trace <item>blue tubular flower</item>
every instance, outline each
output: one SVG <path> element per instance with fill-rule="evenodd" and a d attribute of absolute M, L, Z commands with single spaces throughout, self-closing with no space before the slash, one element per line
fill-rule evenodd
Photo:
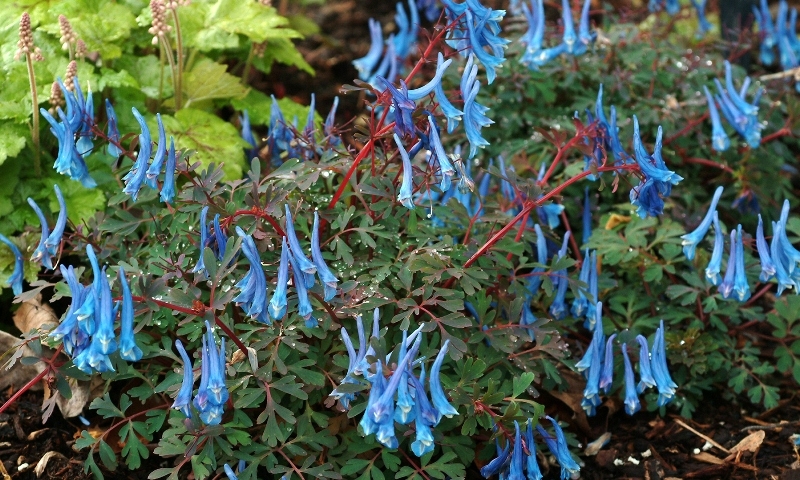
<path fill-rule="evenodd" d="M 151 163 L 146 172 L 146 184 L 156 190 L 158 189 L 157 178 L 161 171 L 166 156 L 167 148 L 167 144 L 166 135 L 163 123 L 161 119 L 160 113 L 156 113 L 159 135 L 159 139 L 156 151 Z"/>
<path fill-rule="evenodd" d="M 594 329 L 596 324 L 601 321 L 602 312 L 598 310 L 602 305 L 599 301 L 598 280 L 597 262 L 596 251 L 591 251 L 589 257 L 590 267 L 588 283 L 589 287 L 588 291 L 590 298 L 585 318 L 584 327 L 590 330 Z"/>
<path fill-rule="evenodd" d="M 216 214 L 213 223 L 213 228 L 214 234 L 213 239 L 212 248 L 215 252 L 218 260 L 222 261 L 224 257 L 227 246 L 228 239 L 226 235 L 222 230 L 220 223 L 220 214 Z"/>
<path fill-rule="evenodd" d="M 660 149 L 658 144 L 652 157 L 650 156 L 645 149 L 640 137 L 638 121 L 636 115 L 633 116 L 634 130 L 633 138 L 635 158 L 642 172 L 648 179 L 652 179 L 669 184 L 676 185 L 684 178 L 658 164 L 663 162 L 655 159 L 654 157 L 660 156 Z M 662 129 L 659 125 L 659 133 Z"/>
<path fill-rule="evenodd" d="M 238 480 L 238 477 L 232 469 L 228 464 L 224 464 L 223 468 L 224 468 L 225 475 L 227 476 L 228 480 Z"/>
<path fill-rule="evenodd" d="M 614 361 L 613 360 L 613 342 L 617 334 L 613 334 L 607 339 L 605 347 L 603 366 L 601 377 L 599 381 L 599 387 L 607 394 L 609 391 L 613 382 Z"/>
<path fill-rule="evenodd" d="M 499 31 L 499 26 L 496 32 L 491 32 L 485 28 L 481 28 L 480 31 L 476 31 L 475 24 L 476 16 L 473 17 L 472 8 L 468 8 L 465 13 L 466 26 L 466 30 L 468 34 L 471 53 L 482 63 L 487 73 L 487 80 L 490 85 L 496 77 L 495 69 L 500 67 L 504 60 L 503 53 L 503 47 L 510 42 L 496 35 Z M 505 11 L 501 10 L 493 10 L 489 15 L 494 15 L 494 26 L 505 15 Z M 487 27 L 489 24 L 487 17 L 481 16 L 477 16 L 479 26 Z M 492 50 L 492 55 L 482 48 L 487 44 Z"/>
<path fill-rule="evenodd" d="M 591 4 L 591 0 L 585 0 L 581 12 L 578 37 L 581 53 L 585 52 L 590 44 L 594 43 L 597 37 L 597 33 L 590 30 L 589 20 L 589 16 Z"/>
<path fill-rule="evenodd" d="M 239 121 L 241 126 L 241 133 L 242 139 L 246 141 L 250 146 L 250 148 L 246 150 L 247 160 L 249 160 L 258 157 L 258 150 L 257 148 L 258 144 L 252 132 L 248 111 L 245 109 L 242 116 L 239 117 Z"/>
<path fill-rule="evenodd" d="M 207 350 L 207 337 L 204 333 L 201 340 L 201 372 L 200 383 L 197 394 L 191 402 L 200 413 L 207 411 L 209 407 L 208 386 L 210 368 Z"/>
<path fill-rule="evenodd" d="M 382 83 L 384 87 L 384 91 L 388 90 L 391 95 L 392 103 L 395 115 L 395 132 L 401 136 L 409 136 L 413 138 L 415 135 L 412 114 L 417 105 L 408 96 L 408 90 L 405 82 L 401 80 L 401 88 L 397 89 L 390 81 L 381 76 L 377 76 L 377 80 Z"/>
<path fill-rule="evenodd" d="M 419 457 L 431 452 L 435 449 L 434 439 L 430 424 L 424 420 L 421 411 L 420 401 L 415 401 L 413 407 L 414 411 L 413 413 L 414 417 L 416 434 L 415 439 L 411 445 L 412 452 Z M 417 390 L 416 397 L 425 396 L 425 392 Z"/>
<path fill-rule="evenodd" d="M 780 222 L 773 222 L 773 237 L 770 246 L 770 251 L 776 270 L 775 276 L 778 283 L 778 288 L 777 295 L 780 296 L 784 290 L 798 287 L 794 280 L 790 277 L 784 262 L 788 262 L 781 247 L 780 235 L 784 227 Z"/>
<path fill-rule="evenodd" d="M 377 65 L 383 52 L 383 37 L 380 22 L 371 18 L 369 20 L 369 27 L 371 42 L 370 48 L 367 54 L 363 57 L 353 61 L 353 65 L 356 67 L 360 79 L 365 81 L 369 78 L 372 71 Z"/>
<path fill-rule="evenodd" d="M 81 285 L 75 275 L 74 268 L 71 266 L 67 268 L 62 264 L 60 268 L 62 276 L 66 281 L 69 288 L 72 301 L 60 325 L 52 331 L 49 335 L 55 341 L 62 341 L 66 353 L 72 357 L 76 356 L 88 346 L 89 338 L 85 331 L 78 328 L 78 320 L 76 312 L 84 301 L 91 288 Z"/>
<path fill-rule="evenodd" d="M 790 207 L 789 201 L 785 199 L 779 220 L 782 227 L 779 233 L 779 239 L 782 252 L 782 258 L 785 259 L 787 273 L 791 275 L 794 278 L 798 275 L 793 273 L 800 262 L 800 252 L 792 245 L 787 236 L 786 229 Z"/>
<path fill-rule="evenodd" d="M 145 120 L 136 108 L 132 108 L 133 114 L 140 126 L 141 130 L 139 137 L 139 152 L 136 160 L 130 172 L 123 177 L 125 184 L 123 192 L 131 196 L 134 201 L 137 201 L 138 194 L 146 177 L 148 164 L 150 158 L 152 143 L 151 136 Z"/>
<path fill-rule="evenodd" d="M 107 135 L 109 142 L 107 146 L 107 153 L 113 157 L 118 157 L 124 153 L 124 151 L 120 145 L 120 133 L 118 129 L 118 121 L 113 106 L 107 98 L 105 101 L 106 115 L 108 120 L 107 131 Z"/>
<path fill-rule="evenodd" d="M 201 209 L 200 218 L 200 241 L 198 245 L 200 252 L 198 262 L 192 270 L 193 273 L 202 273 L 206 278 L 208 275 L 204 263 L 204 250 L 209 242 L 208 222 L 207 221 L 208 206 L 206 205 Z"/>
<path fill-rule="evenodd" d="M 578 293 L 573 302 L 571 309 L 572 316 L 578 318 L 583 317 L 588 307 L 589 302 L 586 297 L 584 288 L 579 288 Z M 584 258 L 585 259 L 581 267 L 579 275 L 579 281 L 587 285 L 588 288 L 589 274 L 591 269 L 589 252 L 587 248 Z"/>
<path fill-rule="evenodd" d="M 205 321 L 207 339 L 207 345 L 209 356 L 209 379 L 207 387 L 209 395 L 209 402 L 215 405 L 223 406 L 229 397 L 229 393 L 225 383 L 225 338 L 221 339 L 220 347 L 218 348 L 213 336 L 211 325 L 208 321 Z"/>
<path fill-rule="evenodd" d="M 656 382 L 652 372 L 650 355 L 647 342 L 644 336 L 638 334 L 636 338 L 640 346 L 639 355 L 639 367 L 640 381 L 637 386 L 637 392 L 642 393 L 647 388 L 656 386 Z"/>
<path fill-rule="evenodd" d="M 464 114 L 461 110 L 455 107 L 450 101 L 445 94 L 441 83 L 438 83 L 434 89 L 435 99 L 443 113 L 447 119 L 447 129 L 448 133 L 452 133 L 462 119 Z"/>
<path fill-rule="evenodd" d="M 101 280 L 104 276 L 92 247 L 87 243 L 86 250 L 93 272 L 93 283 L 86 295 L 84 300 L 80 305 L 75 312 L 76 317 L 79 322 L 81 327 L 86 333 L 90 335 L 94 333 L 96 326 L 94 315 L 96 305 L 99 301 L 101 294 Z"/>
<path fill-rule="evenodd" d="M 325 135 L 329 140 L 330 146 L 335 147 L 341 144 L 341 139 L 335 133 L 335 115 L 338 107 L 339 101 L 339 97 L 335 96 L 333 102 L 332 106 L 327 116 L 323 126 L 323 131 Z"/>
<path fill-rule="evenodd" d="M 317 273 L 317 267 L 304 255 L 295 231 L 292 215 L 288 203 L 285 206 L 285 225 L 286 235 L 293 261 L 292 264 L 298 268 L 304 275 L 303 277 L 306 288 L 311 288 L 314 283 L 314 274 Z"/>
<path fill-rule="evenodd" d="M 730 141 L 722 126 L 719 114 L 713 97 L 706 86 L 703 86 L 705 93 L 709 109 L 710 118 L 712 125 L 712 145 L 713 149 L 719 152 L 727 150 L 730 145 Z"/>
<path fill-rule="evenodd" d="M 566 47 L 567 53 L 574 55 L 579 55 L 585 52 L 585 46 L 582 50 L 579 45 L 576 49 L 577 37 L 575 32 L 573 19 L 569 0 L 562 0 L 562 19 L 564 31 L 563 34 L 563 43 Z"/>
<path fill-rule="evenodd" d="M 534 224 L 534 229 L 537 236 L 537 262 L 542 265 L 547 265 L 547 242 L 539 224 Z M 535 267 L 531 275 L 527 276 L 527 288 L 531 295 L 535 295 L 538 291 L 542 282 L 542 274 L 545 270 L 545 267 Z"/>
<path fill-rule="evenodd" d="M 674 396 L 675 390 L 678 386 L 672 380 L 668 370 L 666 355 L 664 334 L 665 332 L 663 319 L 661 320 L 659 329 L 658 327 L 654 341 L 651 365 L 656 383 L 659 392 L 658 405 L 660 407 L 665 405 L 671 401 Z"/>
<path fill-rule="evenodd" d="M 704 37 L 706 33 L 710 31 L 712 27 L 706 16 L 706 0 L 690 0 L 696 12 L 698 20 L 698 31 L 696 37 L 700 38 Z"/>
<path fill-rule="evenodd" d="M 703 240 L 713 220 L 714 215 L 716 211 L 717 205 L 723 191 L 723 187 L 719 186 L 715 191 L 708 210 L 702 221 L 694 231 L 681 236 L 682 239 L 683 251 L 687 259 L 691 261 L 694 259 L 696 246 Z"/>
<path fill-rule="evenodd" d="M 312 230 L 311 249 L 312 259 L 317 269 L 317 273 L 324 288 L 324 301 L 330 301 L 336 294 L 337 290 L 338 280 L 329 269 L 322 255 L 319 240 L 319 216 L 317 210 L 314 213 L 314 224 Z"/>
<path fill-rule="evenodd" d="M 744 115 L 749 116 L 756 115 L 758 111 L 758 105 L 754 105 L 747 102 L 740 96 L 738 91 L 734 87 L 732 79 L 732 69 L 729 61 L 725 60 L 724 64 L 725 66 L 725 72 L 727 92 L 734 104 Z"/>
<path fill-rule="evenodd" d="M 601 401 L 599 394 L 599 385 L 602 367 L 602 360 L 604 355 L 605 341 L 602 328 L 599 324 L 593 334 L 593 338 L 582 360 L 576 366 L 580 371 L 583 370 L 587 380 L 587 383 L 583 393 L 583 398 L 581 402 L 582 407 L 589 416 L 594 416 L 596 407 L 600 405 Z"/>
<path fill-rule="evenodd" d="M 135 341 L 133 324 L 134 312 L 133 302 L 129 285 L 125 276 L 124 269 L 120 266 L 118 274 L 122 291 L 122 300 L 121 321 L 119 346 L 120 352 L 120 357 L 130 362 L 135 362 L 141 360 L 143 353 Z"/>
<path fill-rule="evenodd" d="M 182 411 L 186 417 L 191 417 L 191 405 L 194 381 L 192 363 L 180 339 L 176 339 L 175 344 L 183 362 L 183 381 L 173 404 L 171 408 Z"/>
<path fill-rule="evenodd" d="M 48 236 L 44 243 L 45 246 L 50 256 L 57 256 L 62 239 L 67 219 L 67 213 L 65 200 L 58 185 L 54 185 L 54 188 L 60 209 L 56 223 L 52 231 Z"/>
<path fill-rule="evenodd" d="M 608 131 L 609 138 L 608 143 L 615 159 L 615 165 L 619 165 L 631 162 L 631 157 L 622 147 L 621 141 L 619 137 L 617 125 L 617 116 L 615 107 L 613 104 L 610 108 L 610 121 Z"/>
<path fill-rule="evenodd" d="M 22 293 L 23 283 L 22 285 L 24 268 L 23 257 L 20 251 L 16 245 L 4 235 L 0 234 L 0 242 L 5 243 L 11 250 L 14 257 L 14 269 L 12 274 L 8 280 L 8 285 L 12 287 L 13 295 L 18 295 Z"/>
<path fill-rule="evenodd" d="M 41 223 L 42 231 L 38 245 L 30 259 L 31 261 L 41 263 L 47 270 L 53 270 L 52 258 L 51 257 L 50 250 L 47 246 L 46 243 L 50 235 L 49 227 L 46 219 L 43 213 L 36 203 L 32 198 L 28 197 L 27 200 L 29 205 L 33 208 Z"/>
<path fill-rule="evenodd" d="M 101 277 L 101 291 L 99 309 L 95 311 L 95 315 L 97 322 L 97 329 L 94 333 L 92 339 L 92 344 L 99 343 L 98 351 L 104 355 L 108 355 L 117 350 L 117 343 L 115 339 L 114 324 L 114 313 L 112 305 L 112 300 L 110 288 L 104 267 Z"/>
<path fill-rule="evenodd" d="M 679 0 L 666 0 L 666 10 L 668 14 L 673 16 L 677 14 L 680 10 L 680 5 Z"/>
<path fill-rule="evenodd" d="M 410 393 L 408 386 L 409 381 L 408 377 L 411 367 L 409 364 L 403 371 L 397 390 L 397 401 L 393 416 L 394 420 L 401 424 L 407 424 L 415 419 L 414 401 Z M 406 357 L 407 349 L 407 341 L 406 331 L 404 331 L 399 358 L 401 359 Z M 405 364 L 411 363 L 408 360 Z M 397 367 L 400 368 L 400 363 Z"/>
<path fill-rule="evenodd" d="M 369 394 L 365 412 L 369 412 L 372 407 L 378 400 L 384 392 L 386 381 L 383 375 L 381 361 L 379 360 L 375 363 L 376 373 L 367 378 L 371 383 L 371 388 Z M 378 432 L 379 425 L 373 420 L 372 416 L 364 413 L 359 424 L 365 436 Z M 366 369 L 363 373 L 367 374 Z"/>
<path fill-rule="evenodd" d="M 287 292 L 288 276 L 288 254 L 289 250 L 286 241 L 286 237 L 282 237 L 282 243 L 281 254 L 276 286 L 268 306 L 270 316 L 275 320 L 280 320 L 286 315 L 287 300 L 286 296 Z"/>
<path fill-rule="evenodd" d="M 480 83 L 477 79 L 477 66 L 473 66 L 470 72 L 465 69 L 464 74 L 467 79 L 465 88 L 464 76 L 462 79 L 462 97 L 464 100 L 464 127 L 470 146 L 469 158 L 473 159 L 479 148 L 483 148 L 489 144 L 488 140 L 482 137 L 480 129 L 493 123 L 494 122 L 483 114 L 489 109 L 475 102 L 480 89 Z"/>
<path fill-rule="evenodd" d="M 771 257 L 769 247 L 764 236 L 762 219 L 760 213 L 758 216 L 759 219 L 756 236 L 757 242 L 757 249 L 761 265 L 761 273 L 759 279 L 762 282 L 766 282 L 775 276 L 776 268 Z"/>
<path fill-rule="evenodd" d="M 402 162 L 403 173 L 401 187 L 397 196 L 397 200 L 408 209 L 414 209 L 413 194 L 413 168 L 409 156 L 396 132 L 393 136 L 395 142 L 398 147 Z"/>
<path fill-rule="evenodd" d="M 520 426 L 516 420 L 514 421 L 515 429 L 515 435 L 508 475 L 508 480 L 524 480 L 525 477 L 523 473 L 524 468 L 523 459 L 524 448 L 522 444 Z"/>
<path fill-rule="evenodd" d="M 533 435 L 533 431 L 532 420 L 529 419 L 524 436 L 525 443 L 528 448 L 528 454 L 526 457 L 527 480 L 541 480 L 543 477 L 538 463 L 536 451 L 537 451 Z"/>
<path fill-rule="evenodd" d="M 718 213 L 714 211 L 713 221 L 715 232 L 715 238 L 711 258 L 705 272 L 706 278 L 711 284 L 716 286 L 719 285 L 720 281 L 721 262 L 724 249 L 724 236 L 721 229 L 718 217 Z"/>
<path fill-rule="evenodd" d="M 557 288 L 556 295 L 550 307 L 549 311 L 555 320 L 561 320 L 566 316 L 567 308 L 564 298 L 569 284 L 566 268 L 556 272 L 557 284 Z M 558 258 L 560 259 L 565 257 L 567 253 L 568 242 L 570 235 L 569 229 L 564 235 L 562 246 L 558 253 Z"/>
<path fill-rule="evenodd" d="M 585 191 L 584 204 L 582 217 L 583 233 L 582 241 L 585 245 L 589 240 L 591 238 L 592 230 L 591 226 L 592 222 L 591 207 L 589 193 L 589 188 L 586 186 Z"/>
<path fill-rule="evenodd" d="M 496 448 L 496 457 L 480 469 L 480 473 L 486 478 L 496 474 L 506 467 L 510 459 L 510 442 L 507 442 L 505 447 L 501 449 L 497 440 L 495 440 Z"/>
<path fill-rule="evenodd" d="M 529 54 L 527 53 L 520 58 L 520 63 L 527 65 L 529 69 L 534 71 L 538 70 L 538 67 L 543 66 L 566 52 L 567 44 L 562 43 L 554 47 L 539 50 L 534 54 Z"/>
<path fill-rule="evenodd" d="M 723 298 L 728 299 L 734 288 L 734 278 L 736 271 L 736 231 L 733 229 L 730 233 L 730 246 L 729 255 L 725 275 L 723 281 L 719 284 L 718 289 Z"/>
<path fill-rule="evenodd" d="M 520 63 L 524 63 L 523 58 L 529 55 L 533 55 L 541 49 L 545 32 L 545 20 L 543 0 L 531 0 L 531 5 L 529 8 L 526 2 L 522 2 L 522 10 L 528 24 L 528 29 L 525 34 L 520 38 L 520 42 L 527 47 L 524 56 L 520 59 Z"/>
<path fill-rule="evenodd" d="M 238 305 L 242 306 L 243 311 L 252 318 L 267 324 L 270 323 L 266 315 L 267 307 L 267 291 L 266 278 L 262 268 L 259 254 L 252 236 L 246 234 L 240 227 L 236 227 L 237 235 L 242 238 L 242 250 L 250 265 L 248 272 L 244 278 L 235 285 L 242 291 L 233 301 Z"/>
<path fill-rule="evenodd" d="M 431 398 L 433 405 L 437 411 L 437 424 L 442 416 L 451 417 L 458 414 L 458 410 L 450 404 L 446 397 L 440 381 L 440 369 L 446 354 L 449 347 L 449 340 L 446 340 L 438 354 L 431 368 L 429 382 L 429 386 L 431 394 Z"/>
<path fill-rule="evenodd" d="M 637 388 L 635 382 L 633 370 L 627 351 L 627 346 L 624 342 L 621 347 L 624 361 L 625 396 L 625 410 L 628 415 L 632 415 L 639 411 L 641 407 L 638 396 Z"/>
<path fill-rule="evenodd" d="M 313 312 L 313 308 L 310 303 L 308 295 L 308 291 L 305 283 L 304 274 L 300 269 L 296 262 L 292 260 L 291 264 L 293 275 L 293 282 L 297 292 L 298 300 L 298 314 L 302 316 L 304 319 L 309 320 Z"/>
<path fill-rule="evenodd" d="M 441 84 L 441 80 L 446 70 L 452 62 L 452 59 L 444 60 L 443 54 L 439 52 L 437 60 L 437 65 L 434 77 L 430 82 L 420 88 L 408 90 L 407 96 L 410 100 L 415 101 L 421 100 L 433 92 L 437 86 Z"/>
<path fill-rule="evenodd" d="M 428 115 L 429 125 L 430 129 L 429 140 L 430 146 L 439 165 L 442 178 L 440 185 L 441 191 L 447 191 L 451 185 L 451 180 L 456 172 L 445 151 L 440 139 L 437 125 L 432 115 Z"/>
<path fill-rule="evenodd" d="M 176 159 L 176 154 L 174 144 L 174 138 L 170 136 L 170 146 L 167 155 L 165 179 L 160 192 L 160 201 L 167 203 L 172 203 L 175 196 L 175 181 Z"/>
<path fill-rule="evenodd" d="M 738 225 L 735 245 L 736 259 L 735 257 L 736 266 L 733 291 L 739 302 L 744 302 L 750 298 L 750 289 L 747 281 L 743 255 L 743 247 L 741 225 Z"/>
<path fill-rule="evenodd" d="M 544 417 L 551 421 L 556 435 L 555 439 L 548 434 L 540 425 L 537 425 L 537 429 L 542 436 L 548 447 L 557 460 L 561 467 L 561 480 L 568 480 L 572 475 L 580 472 L 580 466 L 574 460 L 571 455 L 563 432 L 557 421 L 549 416 Z"/>

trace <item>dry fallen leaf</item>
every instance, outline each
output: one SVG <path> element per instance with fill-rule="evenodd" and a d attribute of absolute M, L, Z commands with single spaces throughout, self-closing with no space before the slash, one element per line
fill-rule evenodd
<path fill-rule="evenodd" d="M 47 330 L 59 323 L 58 319 L 53 310 L 49 305 L 41 303 L 41 295 L 38 295 L 34 298 L 26 301 L 22 303 L 14 315 L 13 319 L 16 326 L 22 334 L 41 329 L 47 325 Z"/>
<path fill-rule="evenodd" d="M 41 477 L 44 473 L 46 469 L 47 465 L 50 460 L 54 458 L 58 458 L 68 462 L 68 460 L 65 456 L 58 452 L 52 451 L 48 451 L 39 461 L 36 466 L 34 470 L 37 477 Z"/>
<path fill-rule="evenodd" d="M 758 430 L 751 433 L 730 450 L 733 453 L 746 451 L 751 452 L 756 452 L 760 447 L 764 440 L 766 435 L 764 430 Z"/>

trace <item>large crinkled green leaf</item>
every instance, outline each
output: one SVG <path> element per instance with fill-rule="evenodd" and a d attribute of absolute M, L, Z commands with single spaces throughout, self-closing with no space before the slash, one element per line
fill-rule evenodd
<path fill-rule="evenodd" d="M 17 156 L 25 146 L 27 137 L 30 135 L 29 129 L 24 125 L 10 122 L 0 122 L 0 164 L 4 163 L 8 158 Z"/>
<path fill-rule="evenodd" d="M 243 169 L 246 163 L 243 149 L 249 145 L 240 136 L 236 128 L 231 124 L 210 113 L 190 108 L 179 110 L 174 117 L 161 115 L 168 135 L 174 135 L 176 143 L 176 148 L 193 150 L 197 152 L 191 157 L 190 162 L 200 162 L 204 167 L 214 163 L 218 165 L 224 163 L 223 170 L 227 179 L 238 179 L 242 177 Z"/>
<path fill-rule="evenodd" d="M 247 89 L 241 84 L 239 78 L 227 73 L 227 67 L 208 59 L 202 59 L 193 66 L 192 70 L 185 76 L 184 87 L 186 95 L 186 101 L 185 106 L 205 100 L 238 97 L 242 97 L 247 93 Z"/>
<path fill-rule="evenodd" d="M 179 11 L 187 46 L 197 48 L 203 51 L 222 49 L 230 49 L 239 47 L 239 35 L 243 35 L 253 42 L 260 43 L 268 40 L 298 38 L 302 36 L 296 31 L 288 27 L 289 20 L 279 15 L 274 8 L 264 6 L 255 1 L 225 0 L 217 0 L 211 3 L 195 2 Z"/>
<path fill-rule="evenodd" d="M 161 64 L 157 56 L 153 55 L 137 56 L 124 56 L 115 62 L 115 67 L 131 74 L 133 78 L 138 84 L 138 88 L 149 98 L 158 98 L 160 88 L 162 91 L 162 98 L 167 98 L 171 97 L 173 92 L 171 76 L 168 71 L 164 74 L 162 83 Z"/>
<path fill-rule="evenodd" d="M 252 62 L 253 66 L 265 73 L 270 73 L 272 65 L 276 61 L 286 65 L 294 66 L 312 75 L 315 73 L 311 65 L 306 62 L 302 55 L 294 46 L 288 38 L 268 40 L 263 57 L 255 57 Z"/>

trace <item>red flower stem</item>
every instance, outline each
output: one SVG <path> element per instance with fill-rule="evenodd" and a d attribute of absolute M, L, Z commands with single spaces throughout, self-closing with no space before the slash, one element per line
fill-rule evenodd
<path fill-rule="evenodd" d="M 215 320 L 215 324 L 231 339 L 247 358 L 248 356 L 248 352 L 247 348 L 244 344 L 232 330 L 216 315 L 214 315 Z"/>
<path fill-rule="evenodd" d="M 589 129 L 587 128 L 576 131 L 575 136 L 568 141 L 562 146 L 558 148 L 556 156 L 541 180 L 536 183 L 539 185 L 545 185 L 554 172 L 566 152 L 572 148 L 577 142 L 584 139 L 584 133 Z"/>
<path fill-rule="evenodd" d="M 683 163 L 691 163 L 708 166 L 721 169 L 729 173 L 734 173 L 734 170 L 730 167 L 726 165 L 718 163 L 708 159 L 690 157 L 688 158 L 683 158 Z"/>
<path fill-rule="evenodd" d="M 63 348 L 63 343 L 57 349 L 49 361 L 46 361 L 47 365 L 45 369 L 28 382 L 6 401 L 0 408 L 0 414 L 4 412 L 9 407 L 27 391 L 35 385 L 46 376 L 52 372 L 53 368 L 52 363 L 61 352 Z"/>
<path fill-rule="evenodd" d="M 529 216 L 529 211 L 523 218 L 521 222 L 517 233 L 515 237 L 515 242 L 520 242 L 526 228 Z M 512 253 L 509 253 L 506 257 L 509 262 L 512 258 Z"/>
<path fill-rule="evenodd" d="M 587 170 L 567 180 L 563 183 L 539 198 L 535 200 L 528 200 L 524 202 L 522 211 L 516 216 L 505 226 L 501 230 L 496 233 L 482 246 L 464 263 L 463 268 L 468 268 L 483 255 L 488 252 L 490 248 L 507 234 L 515 224 L 524 218 L 532 209 L 545 203 L 553 197 L 557 195 L 566 188 L 593 173 L 592 171 Z M 640 169 L 637 164 L 629 164 L 627 165 L 598 167 L 597 172 L 614 171 L 631 171 Z M 447 287 L 451 286 L 456 277 L 452 277 L 447 283 Z"/>
<path fill-rule="evenodd" d="M 793 134 L 789 128 L 784 127 L 771 134 L 767 136 L 762 138 L 761 143 L 762 144 L 770 142 L 776 139 L 785 136 L 789 136 Z"/>
<path fill-rule="evenodd" d="M 709 113 L 707 112 L 700 117 L 690 122 L 682 129 L 666 139 L 663 145 L 667 145 L 686 134 L 694 128 L 704 122 L 709 117 Z"/>
<path fill-rule="evenodd" d="M 378 131 L 362 148 L 358 155 L 353 159 L 353 163 L 345 175 L 342 182 L 329 203 L 328 208 L 332 209 L 336 204 L 342 195 L 355 171 L 362 160 L 373 151 L 375 144 L 375 138 L 386 134 L 394 128 L 395 123 L 392 122 Z M 440 31 L 431 41 L 421 57 L 406 77 L 405 82 L 409 83 L 413 77 L 417 74 L 425 62 L 427 57 L 432 54 L 434 48 L 449 29 L 445 28 Z M 383 123 L 380 121 L 379 126 Z"/>
<path fill-rule="evenodd" d="M 266 220 L 275 229 L 276 233 L 282 237 L 286 236 L 285 233 L 276 219 L 264 211 L 264 210 L 257 207 L 254 207 L 250 209 L 238 210 L 226 218 L 222 223 L 222 226 L 229 227 L 237 216 L 251 215 Z"/>

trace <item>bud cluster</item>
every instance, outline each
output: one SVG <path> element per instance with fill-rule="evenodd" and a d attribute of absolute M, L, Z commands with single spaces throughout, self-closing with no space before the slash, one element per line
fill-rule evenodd
<path fill-rule="evenodd" d="M 59 41 L 61 42 L 63 50 L 69 50 L 71 44 L 75 44 L 78 39 L 70 23 L 66 17 L 63 14 L 58 17 L 61 36 Z"/>
<path fill-rule="evenodd" d="M 40 49 L 34 45 L 32 30 L 31 25 L 31 20 L 29 15 L 26 11 L 20 19 L 19 30 L 19 39 L 17 45 L 18 49 L 15 55 L 15 60 L 19 60 L 23 56 L 30 56 L 35 61 L 43 61 L 44 59 Z"/>
<path fill-rule="evenodd" d="M 166 6 L 162 0 L 151 0 L 150 4 L 150 8 L 152 16 L 152 26 L 148 31 L 154 36 L 152 41 L 153 45 L 158 44 L 159 38 L 167 34 L 171 30 L 171 26 L 166 23 Z"/>

